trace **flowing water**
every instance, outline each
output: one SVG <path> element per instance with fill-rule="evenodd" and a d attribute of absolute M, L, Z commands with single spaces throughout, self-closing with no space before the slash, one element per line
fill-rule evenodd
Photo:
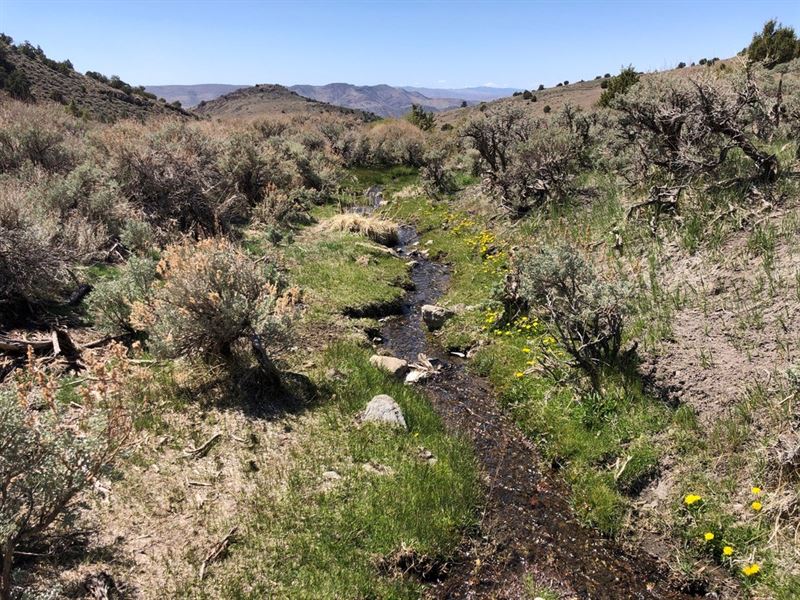
<path fill-rule="evenodd" d="M 443 598 L 526 598 L 522 582 L 525 574 L 534 573 L 539 581 L 547 582 L 566 597 L 622 599 L 667 599 L 692 597 L 675 582 L 667 579 L 666 569 L 648 554 L 628 550 L 577 522 L 568 500 L 569 490 L 557 475 L 541 465 L 541 460 L 532 444 L 498 405 L 496 395 L 486 381 L 469 373 L 463 360 L 447 354 L 427 335 L 421 320 L 421 305 L 434 303 L 448 285 L 448 271 L 445 265 L 431 261 L 420 250 L 414 228 L 402 227 L 397 253 L 418 263 L 412 270 L 413 289 L 406 297 L 401 314 L 384 319 L 381 334 L 384 345 L 396 356 L 414 362 L 420 352 L 441 361 L 442 370 L 422 387 L 450 431 L 468 437 L 472 442 L 486 483 L 488 496 L 482 515 L 479 533 L 461 548 L 446 577 L 430 589 L 433 596 Z"/>

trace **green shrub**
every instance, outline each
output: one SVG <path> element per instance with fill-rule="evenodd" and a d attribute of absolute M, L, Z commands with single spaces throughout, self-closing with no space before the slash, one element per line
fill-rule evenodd
<path fill-rule="evenodd" d="M 120 241 L 127 250 L 138 255 L 146 255 L 152 250 L 155 244 L 155 234 L 151 225 L 147 222 L 133 219 L 129 219 L 125 223 L 120 234 Z"/>
<path fill-rule="evenodd" d="M 548 114 L 550 113 L 552 109 L 550 105 L 545 105 L 543 108 L 543 112 L 546 114 Z"/>
<path fill-rule="evenodd" d="M 24 101 L 32 99 L 31 88 L 31 84 L 25 74 L 16 68 L 5 78 L 4 87 L 13 98 Z"/>
<path fill-rule="evenodd" d="M 134 332 L 135 328 L 131 323 L 131 311 L 134 303 L 146 300 L 156 277 L 156 260 L 132 256 L 122 269 L 118 277 L 100 282 L 95 286 L 89 298 L 89 310 L 94 316 L 95 323 L 112 334 L 117 334 L 121 332 Z"/>
<path fill-rule="evenodd" d="M 751 43 L 747 49 L 748 60 L 763 62 L 767 68 L 771 68 L 779 64 L 787 62 L 800 56 L 800 43 L 793 28 L 783 26 L 774 19 L 766 22 L 761 32 L 754 35 Z"/>
<path fill-rule="evenodd" d="M 552 336 L 558 341 L 558 347 L 571 357 L 574 365 L 583 370 L 590 378 L 595 389 L 601 388 L 599 378 L 602 367 L 613 364 L 619 355 L 626 311 L 626 288 L 618 283 L 607 283 L 598 279 L 590 265 L 570 246 L 555 247 L 544 246 L 533 252 L 521 254 L 514 264 L 513 278 L 509 284 L 508 294 L 511 299 L 542 315 L 547 320 Z M 559 352 L 545 348 L 546 354 Z"/>
<path fill-rule="evenodd" d="M 603 107 L 609 107 L 614 99 L 622 95 L 635 84 L 639 81 L 639 75 L 631 65 L 622 69 L 620 74 L 608 80 L 608 84 L 601 95 L 598 104 Z"/>
<path fill-rule="evenodd" d="M 428 131 L 432 129 L 435 123 L 434 113 L 426 111 L 421 105 L 412 104 L 412 108 L 407 118 L 409 122 L 418 127 L 424 131 Z"/>

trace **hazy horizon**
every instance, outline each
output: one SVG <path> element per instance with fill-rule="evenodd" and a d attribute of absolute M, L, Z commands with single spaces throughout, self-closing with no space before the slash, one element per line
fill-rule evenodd
<path fill-rule="evenodd" d="M 730 57 L 742 49 L 765 21 L 773 17 L 792 27 L 800 23 L 800 2 L 655 2 L 639 5 L 628 2 L 340 2 L 212 2 L 125 0 L 114 2 L 31 0 L 0 0 L 0 29 L 19 42 L 28 40 L 56 60 L 70 59 L 79 71 L 93 70 L 116 75 L 135 85 L 197 85 L 203 83 L 246 85 L 265 83 L 324 85 L 332 82 L 454 89 L 472 87 L 530 88 L 541 83 L 550 86 L 559 81 L 589 79 L 631 63 L 645 71 L 671 68 L 680 61 L 690 63 L 704 57 Z"/>

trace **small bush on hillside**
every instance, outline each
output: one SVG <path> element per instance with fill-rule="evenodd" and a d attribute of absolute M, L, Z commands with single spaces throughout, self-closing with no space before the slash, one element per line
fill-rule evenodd
<path fill-rule="evenodd" d="M 255 207 L 253 213 L 253 219 L 257 222 L 270 228 L 275 228 L 279 230 L 291 228 L 295 226 L 307 224 L 311 222 L 309 214 L 310 204 L 308 197 L 302 190 L 286 193 L 272 187 L 267 190 L 264 200 Z"/>
<path fill-rule="evenodd" d="M 269 264 L 252 260 L 227 241 L 211 238 L 192 244 L 188 243 L 167 247 L 158 268 L 162 282 L 153 290 L 150 300 L 135 304 L 132 320 L 134 326 L 149 333 L 150 346 L 159 354 L 171 357 L 199 358 L 212 364 L 220 363 L 233 369 L 239 364 L 237 350 L 242 343 L 249 342 L 265 375 L 277 383 L 277 373 L 265 352 L 262 336 L 269 338 L 278 329 L 275 308 L 279 290 L 276 272 Z"/>
<path fill-rule="evenodd" d="M 456 188 L 455 179 L 451 170 L 448 166 L 448 154 L 445 150 L 438 148 L 431 148 L 425 154 L 425 163 L 420 170 L 420 177 L 427 193 L 433 196 L 440 194 L 446 194 L 454 192 Z"/>
<path fill-rule="evenodd" d="M 499 107 L 491 112 L 474 119 L 465 126 L 462 135 L 469 140 L 480 155 L 482 169 L 488 185 L 504 207 L 520 215 L 550 200 L 564 198 L 587 150 L 588 135 L 586 131 L 579 133 L 571 124 L 568 128 L 531 121 L 520 108 L 512 107 Z"/>
<path fill-rule="evenodd" d="M 150 258 L 131 256 L 116 278 L 99 282 L 94 288 L 89 298 L 89 310 L 94 315 L 95 323 L 104 329 L 114 334 L 137 331 L 131 322 L 131 311 L 134 303 L 146 300 L 156 277 L 156 261 Z"/>
<path fill-rule="evenodd" d="M 69 517 L 74 511 L 78 495 L 90 487 L 96 479 L 113 461 L 128 439 L 131 429 L 131 420 L 124 404 L 122 383 L 126 374 L 122 366 L 123 348 L 112 349 L 112 360 L 105 364 L 89 361 L 85 383 L 76 389 L 82 403 L 64 403 L 57 398 L 60 382 L 31 361 L 27 372 L 18 378 L 18 385 L 0 388 L 0 524 L 0 597 L 11 598 L 14 591 L 12 572 L 15 552 L 26 544 L 39 540 L 56 523 L 71 524 Z"/>
<path fill-rule="evenodd" d="M 678 63 L 677 67 L 678 69 L 682 69 L 686 67 L 686 63 L 682 61 Z"/>
<path fill-rule="evenodd" d="M 608 80 L 607 85 L 600 97 L 598 104 L 602 107 L 609 107 L 614 99 L 626 93 L 632 86 L 638 82 L 639 76 L 631 65 L 621 70 L 620 74 Z"/>
<path fill-rule="evenodd" d="M 62 178 L 51 178 L 39 186 L 42 199 L 48 210 L 57 215 L 61 220 L 65 220 L 71 215 L 77 215 L 91 223 L 103 228 L 105 233 L 112 236 L 117 236 L 130 212 L 130 208 L 122 197 L 119 189 L 115 182 L 109 178 L 107 174 L 91 162 L 85 162 L 74 169 Z"/>
<path fill-rule="evenodd" d="M 228 231 L 232 220 L 241 215 L 241 206 L 234 192 L 221 177 L 214 142 L 199 131 L 181 123 L 170 123 L 160 129 L 148 130 L 130 124 L 111 129 L 105 139 L 105 149 L 110 157 L 109 170 L 119 185 L 122 192 L 149 221 L 159 227 L 189 233 L 198 238 Z"/>
<path fill-rule="evenodd" d="M 431 130 L 434 126 L 435 122 L 435 118 L 433 113 L 425 110 L 422 106 L 413 103 L 411 111 L 407 117 L 408 121 L 422 130 L 427 131 Z"/>
<path fill-rule="evenodd" d="M 130 219 L 125 222 L 120 234 L 120 241 L 124 248 L 137 255 L 146 255 L 153 249 L 156 243 L 154 230 L 150 224 L 141 220 Z"/>
<path fill-rule="evenodd" d="M 379 123 L 362 133 L 355 133 L 347 145 L 347 152 L 344 157 L 346 163 L 350 166 L 385 166 L 404 165 L 419 167 L 424 163 L 425 138 L 423 132 L 417 127 L 404 120 L 392 120 Z"/>
<path fill-rule="evenodd" d="M 732 162 L 731 149 L 738 148 L 745 159 L 738 164 L 754 167 L 744 176 L 766 184 L 777 179 L 779 166 L 776 156 L 762 146 L 759 136 L 769 140 L 776 126 L 771 100 L 760 90 L 749 72 L 722 80 L 703 78 L 692 82 L 669 76 L 648 78 L 615 103 L 621 114 L 620 129 L 633 151 L 632 167 L 638 171 L 635 176 L 646 182 L 672 186 L 677 191 L 717 173 Z"/>
<path fill-rule="evenodd" d="M 4 88 L 11 96 L 13 98 L 24 101 L 30 100 L 32 99 L 31 84 L 29 80 L 22 71 L 15 69 L 4 78 Z"/>
<path fill-rule="evenodd" d="M 548 114 L 550 113 L 552 109 L 550 105 L 545 105 L 543 108 L 543 110 L 544 114 Z"/>
<path fill-rule="evenodd" d="M 530 100 L 533 96 L 532 92 L 528 91 L 530 90 L 526 90 L 522 93 L 523 99 L 528 100 Z"/>
<path fill-rule="evenodd" d="M 17 170 L 27 165 L 40 167 L 50 172 L 62 172 L 72 168 L 74 158 L 64 144 L 64 130 L 57 125 L 46 121 L 48 115 L 32 110 L 19 114 L 11 113 L 0 117 L 0 172 L 7 172 Z"/>
<path fill-rule="evenodd" d="M 748 60 L 763 62 L 767 68 L 771 68 L 779 64 L 787 62 L 800 56 L 800 43 L 793 28 L 783 26 L 774 19 L 766 22 L 761 32 L 754 35 L 751 43 L 747 49 Z"/>
<path fill-rule="evenodd" d="M 515 261 L 513 275 L 508 292 L 511 298 L 546 318 L 553 336 L 561 349 L 570 356 L 574 364 L 588 375 L 597 390 L 600 386 L 599 377 L 603 366 L 613 364 L 619 356 L 626 310 L 624 286 L 599 280 L 588 263 L 573 248 L 565 247 L 546 247 L 521 256 Z"/>
<path fill-rule="evenodd" d="M 537 90 L 540 91 L 544 90 L 545 88 L 544 84 L 539 84 Z"/>

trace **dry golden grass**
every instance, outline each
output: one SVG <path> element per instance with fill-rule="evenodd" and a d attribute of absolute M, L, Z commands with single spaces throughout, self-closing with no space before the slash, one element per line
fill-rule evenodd
<path fill-rule="evenodd" d="M 354 214 L 341 214 L 333 217 L 325 221 L 320 225 L 320 229 L 327 231 L 344 231 L 361 234 L 367 237 L 374 242 L 387 246 L 391 246 L 397 243 L 398 239 L 398 225 L 391 221 Z"/>

